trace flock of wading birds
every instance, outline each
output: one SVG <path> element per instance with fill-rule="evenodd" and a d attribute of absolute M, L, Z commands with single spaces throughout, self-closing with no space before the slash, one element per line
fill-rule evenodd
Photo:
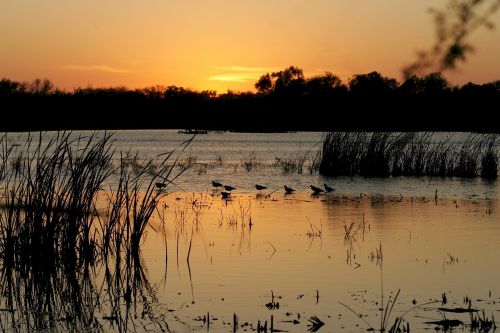
<path fill-rule="evenodd" d="M 235 187 L 228 185 L 224 185 L 216 181 L 212 181 L 212 186 L 217 189 L 222 188 L 225 190 L 220 192 L 223 199 L 228 199 L 232 191 L 236 189 Z M 324 192 L 331 192 L 335 190 L 335 189 L 331 187 L 324 183 L 324 189 L 313 185 L 310 185 L 311 190 L 313 195 L 318 195 Z M 291 194 L 295 192 L 295 189 L 291 188 L 286 185 L 284 185 L 285 194 Z M 262 185 L 256 184 L 255 187 L 258 191 L 266 190 L 268 188 Z M 267 195 L 273 194 L 276 190 Z"/>
<path fill-rule="evenodd" d="M 221 183 L 212 180 L 212 186 L 217 189 L 222 188 L 225 190 L 220 192 L 223 199 L 228 199 L 230 196 L 232 191 L 238 188 L 228 185 L 224 185 Z M 310 185 L 311 190 L 313 195 L 318 195 L 324 192 L 328 193 L 336 190 L 326 184 L 324 184 L 324 189 L 313 185 Z M 286 185 L 284 185 L 285 194 L 291 194 L 295 192 L 295 189 L 291 188 Z M 255 187 L 258 191 L 261 191 L 267 189 L 267 187 L 262 185 L 256 184 Z M 155 186 L 159 189 L 163 189 L 167 185 L 164 183 L 156 183 Z M 268 196 L 278 190 L 274 190 L 274 191 L 267 195 Z"/>

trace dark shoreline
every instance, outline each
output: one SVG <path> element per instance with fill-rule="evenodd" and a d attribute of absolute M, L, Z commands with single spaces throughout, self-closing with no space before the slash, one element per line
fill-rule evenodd
<path fill-rule="evenodd" d="M 446 106 L 440 107 L 434 103 L 398 103 L 386 104 L 381 102 L 369 105 L 362 103 L 346 103 L 342 105 L 309 105 L 306 100 L 294 105 L 290 103 L 260 103 L 249 110 L 245 104 L 216 107 L 216 103 L 208 102 L 198 108 L 183 106 L 170 107 L 153 105 L 149 103 L 129 104 L 111 98 L 104 101 L 69 101 L 62 103 L 49 97 L 43 97 L 35 100 L 9 101 L 15 103 L 7 103 L 1 98 L 2 118 L 0 122 L 0 131 L 5 132 L 64 130 L 76 130 L 163 129 L 193 129 L 215 131 L 258 132 L 333 131 L 442 131 L 500 133 L 500 124 L 495 120 L 500 101 L 483 101 L 473 105 L 455 100 Z"/>
<path fill-rule="evenodd" d="M 262 78 L 256 85 L 258 92 L 230 92 L 218 94 L 213 91 L 195 91 L 175 86 L 146 88 L 131 90 L 123 87 L 111 88 L 78 88 L 71 92 L 57 90 L 49 80 L 20 83 L 6 79 L 0 80 L 0 131 L 92 130 L 145 129 L 189 129 L 249 132 L 326 131 L 446 131 L 500 133 L 500 124 L 496 120 L 500 107 L 500 81 L 483 84 L 469 83 L 460 87 L 451 87 L 438 73 L 422 78 L 413 77 L 400 84 L 375 72 L 367 74 L 358 75 L 346 85 L 332 74 L 306 79 L 300 75 L 292 79 L 287 77 L 270 81 L 263 85 Z"/>

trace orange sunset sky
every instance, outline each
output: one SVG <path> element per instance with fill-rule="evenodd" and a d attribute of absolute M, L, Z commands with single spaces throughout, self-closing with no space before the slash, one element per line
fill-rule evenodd
<path fill-rule="evenodd" d="M 345 81 L 353 74 L 375 70 L 401 80 L 401 68 L 412 61 L 416 50 L 428 48 L 434 40 L 434 26 L 428 10 L 431 6 L 439 7 L 445 4 L 444 0 L 137 0 L 0 0 L 0 76 L 20 81 L 31 80 L 37 77 L 50 79 L 59 87 L 70 90 L 79 86 L 125 86 L 133 88 L 158 84 L 175 85 L 197 89 L 211 89 L 223 92 L 227 90 L 253 90 L 253 85 L 261 74 L 294 65 L 303 68 L 306 77 L 328 71 L 338 75 Z M 492 18 L 498 28 L 492 31 L 481 28 L 472 34 L 470 40 L 476 50 L 467 63 L 446 76 L 452 83 L 461 84 L 469 81 L 484 82 L 500 79 L 500 16 L 498 12 Z"/>

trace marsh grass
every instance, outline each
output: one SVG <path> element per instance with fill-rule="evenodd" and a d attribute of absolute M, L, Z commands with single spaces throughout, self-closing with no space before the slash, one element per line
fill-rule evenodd
<path fill-rule="evenodd" d="M 481 162 L 481 177 L 488 179 L 496 179 L 498 174 L 498 156 L 499 154 L 498 149 L 495 149 L 497 142 L 497 135 L 491 135 L 486 138 L 486 152 L 482 155 Z"/>
<path fill-rule="evenodd" d="M 219 211 L 220 213 L 218 218 L 219 226 L 220 228 L 224 223 L 228 227 L 235 228 L 239 225 L 243 228 L 248 226 L 250 229 L 253 225 L 252 212 L 252 202 L 240 199 L 239 199 L 234 203 L 227 210 L 231 211 L 225 213 L 222 207 Z"/>
<path fill-rule="evenodd" d="M 368 331 L 375 331 L 395 333 L 398 332 L 410 332 L 409 323 L 404 321 L 404 317 L 409 311 L 413 310 L 413 308 L 402 315 L 396 317 L 391 326 L 391 319 L 394 308 L 400 293 L 399 289 L 394 296 L 395 297 L 389 296 L 387 302 L 387 303 L 380 308 L 380 326 L 376 329 L 365 319 L 363 314 L 359 313 L 349 306 L 339 301 L 340 304 L 353 313 L 360 319 L 368 326 Z"/>
<path fill-rule="evenodd" d="M 296 156 L 282 157 L 275 157 L 275 162 L 270 166 L 277 168 L 281 169 L 281 170 L 284 175 L 296 173 L 298 174 L 302 174 L 304 170 L 305 163 L 309 160 L 309 151 L 304 153 L 297 153 Z"/>
<path fill-rule="evenodd" d="M 348 226 L 345 222 L 344 225 L 344 241 L 349 243 L 352 244 L 352 243 L 357 241 L 357 235 L 361 235 L 363 242 L 364 240 L 366 229 L 366 221 L 363 213 L 363 216 L 361 220 L 357 222 L 351 222 Z"/>
<path fill-rule="evenodd" d="M 120 156 L 118 165 L 113 165 L 114 148 L 112 136 L 106 133 L 98 139 L 96 134 L 74 137 L 70 132 L 60 132 L 44 142 L 41 132 L 37 138 L 30 134 L 22 146 L 14 148 L 8 146 L 4 136 L 2 140 L 1 167 L 1 192 L 3 200 L 0 212 L 0 260 L 3 265 L 34 267 L 50 265 L 70 265 L 76 262 L 91 263 L 99 259 L 105 259 L 110 254 L 116 255 L 121 252 L 138 256 L 140 244 L 159 201 L 166 193 L 166 189 L 157 189 L 156 183 L 172 184 L 186 169 L 175 170 L 180 154 L 175 155 L 173 151 L 142 164 L 134 162 L 131 167 L 129 154 Z M 100 213 L 99 198 L 106 198 L 108 205 L 104 208 L 105 214 Z M 181 149 L 181 153 L 189 143 L 192 139 L 185 142 Z M 114 182 L 109 179 L 113 176 L 118 179 Z M 155 172 L 151 172 L 153 164 Z M 12 167 L 11 161 L 16 161 Z"/>
<path fill-rule="evenodd" d="M 321 238 L 322 236 L 322 223 L 320 226 L 320 228 L 319 228 L 314 224 L 309 221 L 308 220 L 309 225 L 309 229 L 307 230 L 306 235 L 307 236 L 310 238 Z"/>
<path fill-rule="evenodd" d="M 368 257 L 370 261 L 371 262 L 377 265 L 381 265 L 383 261 L 383 253 L 382 246 L 380 243 L 379 248 L 376 248 L 375 251 L 371 251 Z"/>
<path fill-rule="evenodd" d="M 112 136 L 106 133 L 99 137 L 95 133 L 88 136 L 75 136 L 68 132 L 61 132 L 46 140 L 41 133 L 37 136 L 29 135 L 25 142 L 15 148 L 7 143 L 7 135 L 0 137 L 0 192 L 2 199 L 0 210 L 0 263 L 1 307 L 9 310 L 0 314 L 0 321 L 4 330 L 8 326 L 23 331 L 53 330 L 59 331 L 106 330 L 110 323 L 122 332 L 136 326 L 145 318 L 158 328 L 168 332 L 168 325 L 162 315 L 153 314 L 153 305 L 158 302 L 153 289 L 147 279 L 147 273 L 140 261 L 140 245 L 148 227 L 151 218 L 161 198 L 167 194 L 166 187 L 159 189 L 155 183 L 172 184 L 184 170 L 174 170 L 178 156 L 170 152 L 146 163 L 130 162 L 139 160 L 128 154 L 118 154 L 114 149 Z M 102 286 L 95 285 L 94 274 L 104 267 L 104 281 Z M 97 318 L 97 314 L 108 311 L 109 315 Z M 188 139 L 180 152 L 189 144 Z"/>
<path fill-rule="evenodd" d="M 215 159 L 210 163 L 210 165 L 220 167 L 222 167 L 224 164 L 225 163 L 222 155 L 216 155 Z"/>
<path fill-rule="evenodd" d="M 253 152 L 249 154 L 241 157 L 240 163 L 243 168 L 248 172 L 249 172 L 256 169 L 260 169 L 264 167 L 264 164 L 262 160 L 258 158 L 255 152 Z"/>
<path fill-rule="evenodd" d="M 493 312 L 491 318 L 491 319 L 487 316 L 486 315 L 484 310 L 480 312 L 469 312 L 470 316 L 470 327 L 471 331 L 483 332 L 496 331 L 496 324 Z"/>
<path fill-rule="evenodd" d="M 413 302 L 414 306 L 405 311 L 399 312 L 399 315 L 394 315 L 396 306 L 396 304 L 401 304 L 398 301 L 401 290 L 397 290 L 393 296 L 391 292 L 387 297 L 384 291 L 383 264 L 384 258 L 382 244 L 380 243 L 378 248 L 368 256 L 372 262 L 376 263 L 380 271 L 380 297 L 379 316 L 380 320 L 378 326 L 372 325 L 366 318 L 367 316 L 355 310 L 351 307 L 341 302 L 338 303 L 354 314 L 368 326 L 367 331 L 374 331 L 394 333 L 410 333 L 410 327 L 409 322 L 405 320 L 405 317 L 416 309 L 424 307 L 428 305 L 440 303 L 444 305 L 446 302 L 446 294 L 443 292 L 441 301 L 433 300 L 416 305 L 416 302 Z"/>
<path fill-rule="evenodd" d="M 180 159 L 176 162 L 177 167 L 178 167 L 181 169 L 187 169 L 196 164 L 197 164 L 197 160 L 198 160 L 196 156 L 189 155 L 185 157 Z"/>
<path fill-rule="evenodd" d="M 490 179 L 497 179 L 499 147 L 496 134 L 485 135 L 477 134 L 470 134 L 460 141 L 456 140 L 452 135 L 440 136 L 430 132 L 414 133 L 406 133 L 376 132 L 372 133 L 360 132 L 330 132 L 324 136 L 318 165 L 319 173 L 328 176 L 338 176 L 342 175 L 351 176 L 357 174 L 368 177 L 410 176 L 451 177 L 462 177 L 467 178 L 479 176 Z"/>
<path fill-rule="evenodd" d="M 365 147 L 367 142 L 368 133 L 360 132 L 329 132 L 324 136 L 321 151 L 321 156 L 319 164 L 319 172 L 324 175 L 329 175 L 333 176 L 342 175 L 346 175 L 350 176 L 359 173 L 360 163 L 361 159 L 364 154 Z"/>

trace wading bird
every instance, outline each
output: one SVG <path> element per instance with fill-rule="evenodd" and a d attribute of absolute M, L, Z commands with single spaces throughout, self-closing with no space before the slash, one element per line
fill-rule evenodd
<path fill-rule="evenodd" d="M 255 188 L 260 191 L 266 189 L 268 188 L 266 186 L 262 186 L 262 185 L 257 184 L 256 183 Z"/>
<path fill-rule="evenodd" d="M 324 192 L 324 190 L 320 188 L 313 185 L 310 185 L 311 190 L 313 191 L 313 195 L 317 195 L 323 192 Z"/>
<path fill-rule="evenodd" d="M 296 191 L 295 190 L 295 189 L 289 187 L 285 185 L 284 184 L 285 193 L 287 194 L 291 194 Z"/>
<path fill-rule="evenodd" d="M 235 187 L 228 185 L 224 185 L 224 189 L 227 191 L 231 192 L 231 191 L 236 189 Z"/>
<path fill-rule="evenodd" d="M 155 184 L 156 188 L 161 189 L 165 188 L 166 186 L 166 184 L 164 183 L 156 182 Z"/>
<path fill-rule="evenodd" d="M 223 187 L 223 184 L 220 183 L 215 181 L 212 181 L 212 186 L 217 188 L 219 187 Z"/>
<path fill-rule="evenodd" d="M 324 185 L 326 192 L 330 192 L 335 191 L 335 189 L 329 186 L 325 183 Z"/>
<path fill-rule="evenodd" d="M 224 199 L 228 199 L 231 193 L 229 192 L 222 191 L 220 194 L 221 194 L 223 200 Z"/>

